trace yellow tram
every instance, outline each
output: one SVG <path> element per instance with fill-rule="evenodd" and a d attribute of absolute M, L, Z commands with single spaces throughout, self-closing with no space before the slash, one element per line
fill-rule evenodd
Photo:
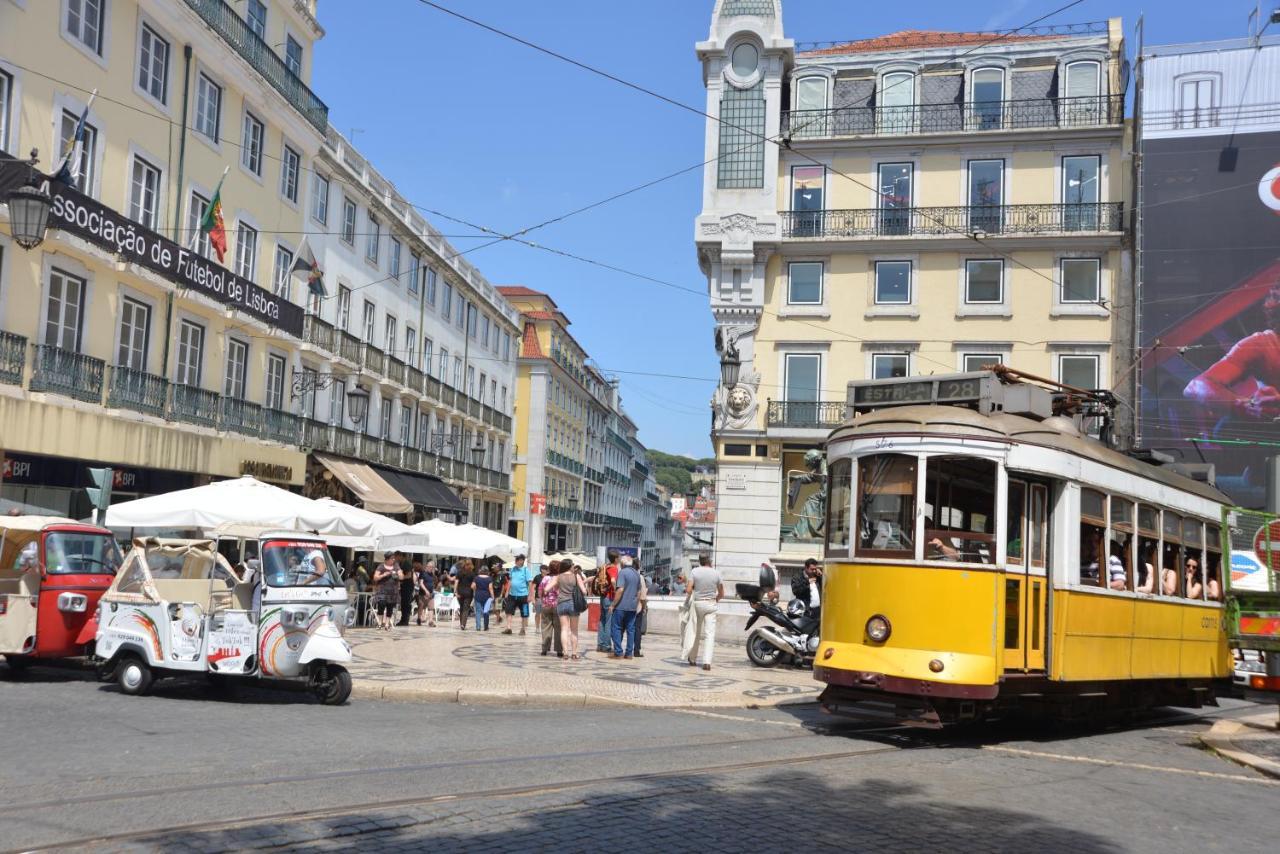
<path fill-rule="evenodd" d="M 1105 400 L 1017 380 L 1013 372 L 1000 368 L 993 372 L 849 383 L 851 418 L 828 438 L 828 518 L 820 648 L 815 659 L 815 677 L 827 684 L 821 699 L 828 711 L 930 726 L 994 717 L 1019 709 L 1070 717 L 1164 705 L 1198 706 L 1212 700 L 1216 682 L 1230 679 L 1232 664 L 1223 621 L 1220 519 L 1227 497 L 1209 485 L 1112 449 L 1080 427 L 1105 409 Z"/>

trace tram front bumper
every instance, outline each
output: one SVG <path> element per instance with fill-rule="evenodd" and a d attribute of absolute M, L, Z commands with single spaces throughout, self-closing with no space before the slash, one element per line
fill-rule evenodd
<path fill-rule="evenodd" d="M 875 672 L 839 669 L 815 665 L 814 670 L 815 679 L 837 687 L 854 689 L 860 692 L 873 692 L 886 694 L 976 700 L 991 700 L 997 696 L 999 689 L 998 685 L 952 683 L 895 676 Z"/>

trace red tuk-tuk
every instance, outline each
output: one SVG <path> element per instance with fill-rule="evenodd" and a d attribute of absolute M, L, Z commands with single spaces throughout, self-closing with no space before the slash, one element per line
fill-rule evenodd
<path fill-rule="evenodd" d="M 20 669 L 40 659 L 51 659 L 84 655 L 95 636 L 92 622 L 100 596 L 108 589 L 123 559 L 109 529 L 57 517 L 29 516 L 4 517 L 0 517 L 0 650 L 11 669 Z"/>

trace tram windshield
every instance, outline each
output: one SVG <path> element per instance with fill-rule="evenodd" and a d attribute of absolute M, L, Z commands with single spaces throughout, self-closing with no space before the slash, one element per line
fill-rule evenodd
<path fill-rule="evenodd" d="M 905 455 L 885 454 L 865 457 L 859 461 L 858 554 L 870 556 L 909 558 L 914 556 L 914 522 L 917 458 Z"/>
<path fill-rule="evenodd" d="M 315 541 L 270 540 L 262 546 L 262 560 L 263 578 L 268 585 L 274 587 L 307 586 L 337 587 L 342 586 L 333 561 L 324 543 Z"/>

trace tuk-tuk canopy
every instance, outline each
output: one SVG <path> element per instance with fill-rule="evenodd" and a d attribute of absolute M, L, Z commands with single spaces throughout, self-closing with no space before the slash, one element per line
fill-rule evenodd
<path fill-rule="evenodd" d="M 106 595 L 110 599 L 118 598 L 128 600 L 136 598 L 153 601 L 158 597 L 153 581 L 194 581 L 221 582 L 221 586 L 230 588 L 243 579 L 217 551 L 213 542 L 206 539 L 136 538 L 122 568 Z"/>

